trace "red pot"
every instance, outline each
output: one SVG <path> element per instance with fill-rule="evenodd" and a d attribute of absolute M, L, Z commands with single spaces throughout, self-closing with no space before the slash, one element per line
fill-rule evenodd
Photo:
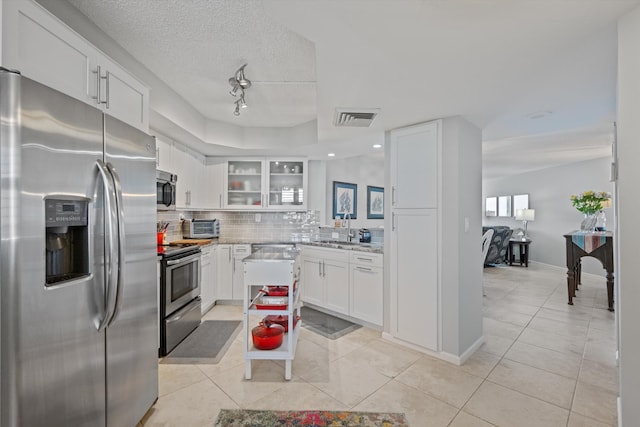
<path fill-rule="evenodd" d="M 264 325 L 270 325 L 275 324 L 283 326 L 285 330 L 284 332 L 287 333 L 288 331 L 288 316 L 280 315 L 267 315 L 263 320 Z M 299 316 L 295 317 L 293 322 L 294 328 L 300 318 Z"/>
<path fill-rule="evenodd" d="M 264 323 L 260 322 L 260 324 L 252 329 L 252 338 L 254 346 L 258 349 L 263 350 L 269 350 L 277 348 L 281 346 L 283 339 L 285 328 L 278 324 L 271 324 L 268 328 Z"/>

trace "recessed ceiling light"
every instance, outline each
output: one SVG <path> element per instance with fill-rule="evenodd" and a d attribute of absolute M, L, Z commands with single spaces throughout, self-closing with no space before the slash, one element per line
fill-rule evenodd
<path fill-rule="evenodd" d="M 374 143 L 373 148 L 379 149 L 377 148 L 382 148 L 382 145 L 380 144 L 375 144 Z"/>
<path fill-rule="evenodd" d="M 331 157 L 335 157 L 335 153 L 328 153 L 328 156 Z"/>

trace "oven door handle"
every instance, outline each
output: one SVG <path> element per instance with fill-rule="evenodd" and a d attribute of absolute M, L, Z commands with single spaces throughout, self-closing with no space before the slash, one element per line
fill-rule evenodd
<path fill-rule="evenodd" d="M 104 249 L 105 267 L 105 293 L 104 316 L 99 322 L 97 327 L 98 332 L 102 332 L 108 325 L 115 310 L 117 278 L 116 272 L 118 268 L 118 259 L 112 254 L 113 248 L 117 245 L 116 241 L 117 209 L 111 176 L 102 160 L 97 160 L 96 163 L 103 186 L 105 209 L 106 214 L 105 219 L 105 245 Z"/>
<path fill-rule="evenodd" d="M 167 261 L 166 265 L 168 266 L 172 266 L 180 264 L 187 263 L 201 256 L 201 253 L 197 253 L 190 256 L 184 257 L 179 259 Z"/>

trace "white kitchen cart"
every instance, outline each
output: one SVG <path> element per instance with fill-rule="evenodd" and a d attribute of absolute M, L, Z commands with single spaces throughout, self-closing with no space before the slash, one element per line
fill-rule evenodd
<path fill-rule="evenodd" d="M 252 360 L 256 359 L 267 360 L 285 360 L 285 380 L 291 380 L 292 362 L 294 358 L 301 325 L 301 321 L 295 322 L 296 317 L 300 316 L 300 296 L 301 284 L 299 280 L 299 251 L 295 250 L 278 248 L 263 248 L 243 260 L 244 270 L 244 314 L 243 318 L 244 328 L 244 354 L 246 362 L 245 375 L 246 380 L 252 379 Z M 288 316 L 288 333 L 284 334 L 282 346 L 272 350 L 257 350 L 253 345 L 251 330 L 267 315 Z M 286 310 L 268 309 L 256 309 L 256 301 L 260 294 L 256 295 L 261 287 L 265 290 L 267 286 L 274 286 L 289 287 Z"/>

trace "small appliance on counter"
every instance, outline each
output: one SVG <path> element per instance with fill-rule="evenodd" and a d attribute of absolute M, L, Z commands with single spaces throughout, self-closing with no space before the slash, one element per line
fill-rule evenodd
<path fill-rule="evenodd" d="M 207 220 L 194 219 L 192 220 L 185 220 L 183 223 L 183 237 L 189 239 L 203 239 L 219 237 L 220 231 L 219 222 L 217 219 Z"/>
<path fill-rule="evenodd" d="M 371 233 L 368 229 L 364 228 L 359 229 L 360 241 L 362 243 L 370 243 L 371 241 Z"/>

